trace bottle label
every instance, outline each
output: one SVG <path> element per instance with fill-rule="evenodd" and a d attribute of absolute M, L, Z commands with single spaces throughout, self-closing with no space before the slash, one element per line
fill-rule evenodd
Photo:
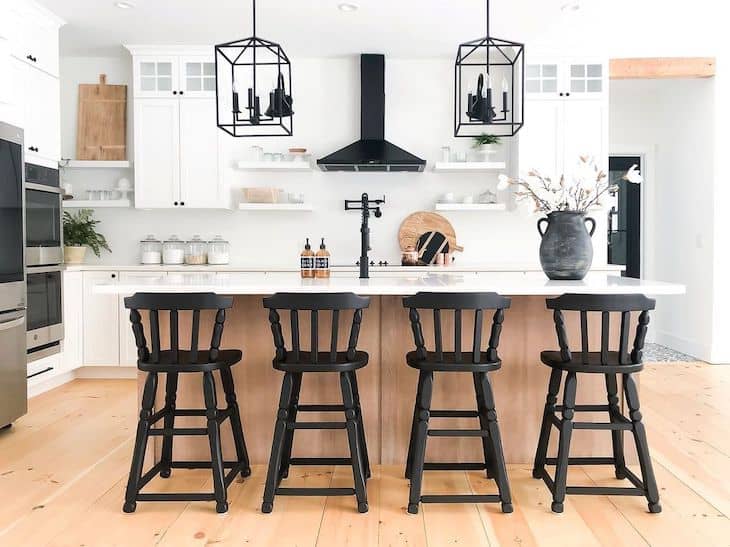
<path fill-rule="evenodd" d="M 322 270 L 329 269 L 329 257 L 327 256 L 318 256 L 316 257 L 315 258 L 315 269 Z"/>
<path fill-rule="evenodd" d="M 305 270 L 309 270 L 314 268 L 315 267 L 314 262 L 314 257 L 310 256 L 303 256 L 301 257 L 300 258 L 300 265 L 301 269 Z"/>

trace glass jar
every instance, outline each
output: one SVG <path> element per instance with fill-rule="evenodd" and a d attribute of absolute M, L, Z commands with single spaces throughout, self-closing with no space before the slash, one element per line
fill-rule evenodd
<path fill-rule="evenodd" d="M 208 252 L 207 242 L 203 241 L 199 235 L 194 235 L 193 238 L 186 243 L 185 256 L 185 265 L 203 265 L 207 264 L 207 250 Z"/>
<path fill-rule="evenodd" d="M 229 264 L 230 258 L 230 246 L 229 242 L 223 239 L 220 235 L 216 235 L 208 244 L 208 264 L 215 265 L 222 265 Z"/>
<path fill-rule="evenodd" d="M 169 239 L 163 242 L 163 248 L 162 253 L 163 263 L 167 265 L 179 265 L 184 263 L 185 253 L 185 243 L 175 235 L 172 235 Z"/>
<path fill-rule="evenodd" d="M 140 241 L 140 248 L 141 264 L 146 265 L 159 265 L 162 261 L 162 243 L 151 234 L 148 234 L 144 240 Z"/>

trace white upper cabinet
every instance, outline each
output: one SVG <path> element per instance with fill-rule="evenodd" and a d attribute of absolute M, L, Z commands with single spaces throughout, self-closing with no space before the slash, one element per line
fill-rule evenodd
<path fill-rule="evenodd" d="M 177 56 L 164 56 L 158 57 L 144 56 L 134 58 L 134 96 L 141 98 L 170 98 L 178 95 L 179 87 L 179 69 Z"/>
<path fill-rule="evenodd" d="M 24 125 L 25 133 L 24 137 L 26 161 L 32 163 L 46 164 L 50 162 L 54 167 L 60 159 L 60 100 L 59 79 L 31 67 L 26 67 L 22 72 L 24 79 Z"/>
<path fill-rule="evenodd" d="M 206 98 L 215 97 L 215 65 L 212 48 L 193 48 L 171 47 L 157 53 L 153 47 L 128 46 L 134 57 L 134 97 L 139 98 Z"/>
<path fill-rule="evenodd" d="M 179 166 L 180 152 L 180 142 L 179 121 L 180 103 L 178 99 L 171 98 L 167 99 L 139 99 L 134 101 L 134 132 L 135 204 L 136 208 L 171 208 L 180 206 L 180 170 Z"/>
<path fill-rule="evenodd" d="M 607 79 L 608 75 L 607 62 L 601 59 L 567 58 L 560 57 L 546 58 L 537 57 L 527 61 L 525 68 L 525 90 L 527 98 L 555 99 L 568 98 L 584 98 L 591 99 L 607 97 Z"/>
<path fill-rule="evenodd" d="M 32 2 L 21 0 L 2 0 L 7 3 L 4 15 L 6 21 L 4 25 L 9 38 L 11 54 L 16 58 L 47 73 L 57 77 L 59 73 L 59 44 L 58 31 L 64 22 L 44 8 Z"/>
<path fill-rule="evenodd" d="M 215 97 L 216 85 L 215 62 L 211 56 L 181 56 L 179 60 L 179 65 L 180 83 L 179 87 L 184 97 Z"/>
<path fill-rule="evenodd" d="M 179 101 L 180 109 L 179 169 L 180 175 L 180 202 L 184 208 L 219 208 L 224 206 L 224 191 L 219 160 L 219 139 L 222 134 L 215 122 L 216 109 L 214 98 L 186 101 Z"/>

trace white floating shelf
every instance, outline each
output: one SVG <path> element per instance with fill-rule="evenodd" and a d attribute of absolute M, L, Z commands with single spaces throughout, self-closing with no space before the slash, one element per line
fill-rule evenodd
<path fill-rule="evenodd" d="M 433 169 L 436 172 L 485 172 L 503 169 L 507 168 L 505 162 L 436 162 Z"/>
<path fill-rule="evenodd" d="M 127 199 L 105 200 L 64 200 L 62 205 L 66 208 L 127 208 L 131 207 L 131 200 Z"/>
<path fill-rule="evenodd" d="M 469 204 L 459 203 L 435 203 L 435 211 L 502 211 L 506 210 L 506 205 L 503 203 L 491 203 L 487 204 L 473 203 Z"/>
<path fill-rule="evenodd" d="M 311 203 L 239 203 L 239 210 L 258 211 L 295 211 L 304 212 L 313 211 L 313 207 Z"/>
<path fill-rule="evenodd" d="M 68 162 L 62 161 L 60 163 L 61 167 L 64 167 L 74 169 L 98 169 L 121 168 L 130 168 L 133 164 L 129 161 L 112 161 L 90 160 L 68 160 Z"/>
<path fill-rule="evenodd" d="M 306 161 L 238 161 L 236 164 L 237 168 L 242 170 L 263 171 L 297 171 L 299 172 L 312 170 L 312 165 Z"/>

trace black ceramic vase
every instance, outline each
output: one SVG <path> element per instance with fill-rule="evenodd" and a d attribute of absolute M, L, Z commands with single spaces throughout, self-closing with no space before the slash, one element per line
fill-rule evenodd
<path fill-rule="evenodd" d="M 570 211 L 559 211 L 549 213 L 546 218 L 538 219 L 537 228 L 542 237 L 539 254 L 542 268 L 550 280 L 579 280 L 583 279 L 591 267 L 593 255 L 592 238 L 596 225 L 594 219 L 586 216 L 584 212 Z M 548 226 L 543 229 L 544 222 Z M 590 229 L 586 226 L 590 223 Z"/>

